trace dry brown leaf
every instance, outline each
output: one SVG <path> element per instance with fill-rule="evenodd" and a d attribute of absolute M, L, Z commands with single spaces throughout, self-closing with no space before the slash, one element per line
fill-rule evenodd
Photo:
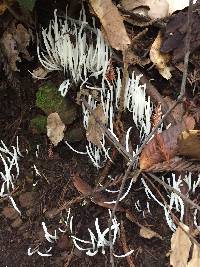
<path fill-rule="evenodd" d="M 120 2 L 122 7 L 126 10 L 131 11 L 138 11 L 142 10 L 139 8 L 143 7 L 143 9 L 147 16 L 148 12 L 148 5 L 146 0 L 134 0 L 136 1 L 130 0 L 121 0 L 121 2 Z"/>
<path fill-rule="evenodd" d="M 39 68 L 34 69 L 32 73 L 33 78 L 40 79 L 45 79 L 45 78 L 48 74 L 50 71 L 42 67 L 37 67 Z"/>
<path fill-rule="evenodd" d="M 171 77 L 170 69 L 168 66 L 168 62 L 169 64 L 170 57 L 168 54 L 164 54 L 160 52 L 160 49 L 162 42 L 161 32 L 159 32 L 156 38 L 151 47 L 150 52 L 150 57 L 151 61 L 152 61 L 159 72 L 165 79 L 169 80 Z"/>
<path fill-rule="evenodd" d="M 97 122 L 96 121 L 93 115 L 91 114 L 88 121 L 88 126 L 86 134 L 87 140 L 91 142 L 97 146 L 101 148 L 101 145 L 100 141 L 101 141 L 103 137 L 103 133 L 101 128 Z M 105 125 L 106 122 L 106 118 L 103 109 L 102 105 L 98 105 L 94 110 L 94 114 L 98 119 L 101 123 Z"/>
<path fill-rule="evenodd" d="M 121 4 L 123 8 L 129 11 L 133 11 L 139 14 L 145 15 L 151 17 L 149 18 L 155 19 L 162 18 L 167 16 L 170 15 L 176 11 L 181 10 L 188 6 L 189 6 L 189 0 L 134 0 L 136 1 L 130 0 L 121 0 Z M 196 1 L 196 0 L 192 1 L 195 5 Z"/>
<path fill-rule="evenodd" d="M 194 244 L 192 256 L 192 258 L 189 262 L 187 266 L 188 267 L 196 267 L 200 266 L 200 248 L 195 244 Z"/>
<path fill-rule="evenodd" d="M 110 44 L 114 49 L 123 51 L 127 49 L 131 42 L 126 31 L 125 27 L 123 23 L 123 20 L 117 8 L 112 2 L 111 0 L 89 0 L 90 4 L 92 7 L 95 13 L 98 17 L 99 18 L 104 29 L 108 40 Z"/>
<path fill-rule="evenodd" d="M 181 10 L 188 6 L 189 6 L 189 0 L 167 0 L 169 4 L 169 14 L 171 14 L 178 10 Z M 194 0 L 193 2 L 195 5 L 196 1 L 196 0 Z"/>
<path fill-rule="evenodd" d="M 179 122 L 182 115 L 182 105 L 181 103 L 177 105 L 176 106 L 171 112 L 171 113 L 173 116 L 177 124 Z M 165 103 L 166 103 L 169 109 L 173 106 L 176 100 L 171 99 L 169 96 L 167 96 L 163 98 Z"/>
<path fill-rule="evenodd" d="M 75 187 L 78 191 L 84 195 L 91 195 L 93 191 L 90 185 L 80 178 L 78 174 L 75 174 L 73 178 L 73 183 Z"/>
<path fill-rule="evenodd" d="M 170 265 L 172 265 L 174 267 L 186 267 L 189 255 L 191 244 L 192 244 L 188 236 L 179 226 L 176 231 L 172 236 L 171 241 L 171 246 L 170 261 Z M 181 224 L 182 228 L 187 232 L 189 232 L 189 227 L 183 224 Z"/>
<path fill-rule="evenodd" d="M 61 120 L 59 114 L 55 112 L 56 113 L 51 113 L 47 118 L 47 135 L 51 141 L 54 145 L 55 146 L 63 139 L 64 135 L 65 125 Z"/>
<path fill-rule="evenodd" d="M 3 2 L 1 0 L 0 5 L 0 15 L 1 15 L 6 11 L 7 7 L 7 5 Z"/>
<path fill-rule="evenodd" d="M 132 1 L 134 0 L 122 0 L 121 3 L 122 7 L 127 10 L 132 11 L 133 11 L 136 13 L 144 15 L 148 15 L 151 19 L 155 19 L 162 18 L 167 16 L 169 11 L 169 5 L 167 0 L 138 0 Z"/>
<path fill-rule="evenodd" d="M 73 178 L 73 183 L 76 189 L 81 193 L 86 196 L 94 194 L 94 195 L 91 199 L 91 201 L 100 206 L 105 208 L 112 209 L 114 208 L 114 204 L 104 203 L 106 202 L 110 201 L 109 200 L 105 198 L 103 194 L 99 192 L 95 192 L 95 194 L 94 191 L 90 185 L 82 179 L 80 177 L 77 173 Z M 119 205 L 118 204 L 117 211 L 125 212 L 125 209 Z"/>
<path fill-rule="evenodd" d="M 16 65 L 16 62 L 20 62 L 21 60 L 20 56 L 21 57 L 27 60 L 32 60 L 32 58 L 29 53 L 27 49 L 32 39 L 32 37 L 31 33 L 27 31 L 27 29 L 21 24 L 17 24 L 17 26 L 15 21 L 13 21 L 6 31 L 4 33 L 1 39 L 2 47 L 3 45 L 3 50 L 7 57 L 10 68 L 14 71 L 19 71 Z"/>
<path fill-rule="evenodd" d="M 145 171 L 150 172 L 154 172 L 154 173 L 158 172 L 169 171 L 173 171 L 182 172 L 187 171 L 189 172 L 200 171 L 200 163 L 195 161 L 187 160 L 179 157 L 175 157 L 171 159 L 160 163 L 154 164 L 149 168 L 147 169 L 145 169 Z"/>
<path fill-rule="evenodd" d="M 191 131 L 186 131 L 182 132 L 179 138 L 178 143 L 179 148 L 178 150 L 178 154 L 184 156 L 191 158 L 200 160 L 200 130 L 189 130 Z"/>
<path fill-rule="evenodd" d="M 140 159 L 140 168 L 144 170 L 148 169 L 159 162 L 168 161 L 176 156 L 177 156 L 178 150 L 178 138 L 182 132 L 182 131 L 187 130 L 194 129 L 195 123 L 193 117 L 185 117 L 184 122 L 171 127 L 168 129 L 156 135 L 155 136 L 144 148 L 141 154 Z"/>
<path fill-rule="evenodd" d="M 167 1 L 168 0 L 148 0 L 148 4 L 150 9 L 148 13 L 149 17 L 153 19 L 156 19 L 163 18 L 167 16 L 168 16 L 169 9 L 169 5 Z"/>
<path fill-rule="evenodd" d="M 162 237 L 157 233 L 145 227 L 141 227 L 140 230 L 140 236 L 147 239 L 152 239 L 150 238 L 156 237 L 162 240 Z"/>

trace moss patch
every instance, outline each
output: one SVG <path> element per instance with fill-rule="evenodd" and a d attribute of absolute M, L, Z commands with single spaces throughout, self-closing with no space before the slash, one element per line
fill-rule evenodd
<path fill-rule="evenodd" d="M 55 85 L 50 82 L 47 82 L 47 83 L 39 88 L 37 93 L 36 96 L 36 106 L 43 110 L 46 115 L 48 115 L 52 113 L 57 112 L 61 118 L 62 121 L 66 124 L 71 124 L 76 118 L 76 105 L 66 98 L 63 98 L 58 91 L 58 90 Z"/>
<path fill-rule="evenodd" d="M 45 116 L 39 115 L 41 116 L 38 116 L 33 119 L 32 119 L 30 124 L 32 129 L 38 133 L 46 133 L 47 117 Z"/>

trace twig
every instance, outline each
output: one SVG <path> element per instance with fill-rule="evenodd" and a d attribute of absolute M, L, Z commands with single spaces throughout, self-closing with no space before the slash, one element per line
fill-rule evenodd
<path fill-rule="evenodd" d="M 70 253 L 67 257 L 67 261 L 65 262 L 64 267 L 66 267 L 70 266 L 70 264 L 74 255 L 74 246 L 75 248 L 74 244 L 73 247 Z"/>
<path fill-rule="evenodd" d="M 96 122 L 99 124 L 105 135 L 116 148 L 123 156 L 124 157 L 129 161 L 129 160 L 133 160 L 133 156 L 129 153 L 126 150 L 112 135 L 108 129 L 105 126 L 99 119 L 95 114 L 94 112 L 85 99 L 82 99 L 83 102 L 86 107 L 90 112 L 93 116 Z"/>
<path fill-rule="evenodd" d="M 159 183 L 172 192 L 173 192 L 179 196 L 183 201 L 184 202 L 187 204 L 191 205 L 191 206 L 196 208 L 196 209 L 200 211 L 200 206 L 190 199 L 185 196 L 184 194 L 180 193 L 180 192 L 169 185 L 153 174 L 152 173 L 148 173 L 153 179 Z"/>
<path fill-rule="evenodd" d="M 144 173 L 142 174 L 145 179 L 148 180 L 148 181 L 157 192 L 163 201 L 165 205 L 168 209 L 174 221 L 181 229 L 191 240 L 194 244 L 196 244 L 200 249 L 200 245 L 198 241 L 189 233 L 183 228 L 180 222 L 173 212 L 171 210 L 169 206 L 166 202 L 164 198 L 160 192 L 148 177 Z"/>
<path fill-rule="evenodd" d="M 156 132 L 160 126 L 165 120 L 166 118 L 176 106 L 177 105 L 182 101 L 183 97 L 184 96 L 180 94 L 176 101 L 165 114 L 163 117 L 156 126 L 146 138 L 136 154 L 133 156 L 125 150 L 125 148 L 113 137 L 105 126 L 96 116 L 95 114 L 85 99 L 82 99 L 83 102 L 93 116 L 95 120 L 100 126 L 104 132 L 106 136 L 113 144 L 122 155 L 127 159 L 131 159 L 131 161 L 126 171 L 121 184 L 117 199 L 116 201 L 109 220 L 109 231 L 110 251 L 110 262 L 112 266 L 113 267 L 114 267 L 113 247 L 112 240 L 112 234 L 111 229 L 112 221 L 115 215 L 116 209 L 117 211 L 117 206 L 119 203 L 125 184 L 130 172 L 131 172 L 132 168 L 136 166 L 138 157 L 139 155 L 142 151 L 144 147 Z"/>
<path fill-rule="evenodd" d="M 111 230 L 112 221 L 114 217 L 116 210 L 124 188 L 127 177 L 128 177 L 131 170 L 134 165 L 136 166 L 138 157 L 139 155 L 142 151 L 144 147 L 156 132 L 160 126 L 166 118 L 176 106 L 177 105 L 182 101 L 183 96 L 181 95 L 180 95 L 177 100 L 170 108 L 159 122 L 157 125 L 145 139 L 143 143 L 133 158 L 132 155 L 126 151 L 124 147 L 113 137 L 107 129 L 96 116 L 95 114 L 85 99 L 82 99 L 82 100 L 84 104 L 88 109 L 94 117 L 95 120 L 100 126 L 103 129 L 106 136 L 114 145 L 121 154 L 127 159 L 127 158 L 132 160 L 131 161 L 126 171 L 121 184 L 120 189 L 114 208 L 113 208 L 109 222 L 109 231 L 110 251 L 110 261 L 112 265 L 113 266 L 114 266 L 113 247 L 112 241 Z"/>
<path fill-rule="evenodd" d="M 124 254 L 128 253 L 129 251 L 129 250 L 126 240 L 125 228 L 124 227 L 122 219 L 121 222 L 121 241 L 124 252 Z M 132 255 L 130 255 L 126 257 L 126 259 L 130 267 L 135 267 L 135 263 L 134 265 L 132 258 Z"/>
<path fill-rule="evenodd" d="M 185 92 L 187 76 L 188 72 L 188 66 L 190 51 L 191 32 L 192 20 L 193 1 L 194 0 L 190 0 L 189 3 L 188 12 L 188 17 L 187 15 L 188 20 L 187 23 L 187 32 L 185 40 L 185 53 L 184 60 L 183 73 L 181 85 L 181 89 L 180 94 L 184 96 L 185 96 Z M 182 103 L 182 110 L 181 121 L 184 114 L 184 107 Z"/>
<path fill-rule="evenodd" d="M 156 132 L 165 119 L 176 106 L 180 101 L 182 101 L 183 96 L 181 95 L 180 95 L 177 100 L 165 114 L 162 119 L 161 119 L 157 125 L 145 139 L 143 143 L 136 154 L 135 155 L 129 165 L 122 180 L 122 181 L 116 202 L 114 207 L 112 211 L 109 223 L 109 232 L 110 250 L 110 258 L 112 266 L 114 266 L 113 261 L 113 249 L 111 231 L 111 227 L 113 218 L 114 218 L 117 207 L 118 204 L 122 194 L 125 184 L 125 182 L 133 166 L 136 165 L 136 162 L 140 153 L 141 153 L 144 147 L 151 138 Z"/>

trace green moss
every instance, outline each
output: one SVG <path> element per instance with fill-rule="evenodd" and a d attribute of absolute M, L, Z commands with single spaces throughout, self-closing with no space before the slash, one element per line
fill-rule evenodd
<path fill-rule="evenodd" d="M 76 118 L 77 113 L 76 112 L 76 105 L 66 98 L 63 98 L 58 91 L 58 89 L 51 82 L 47 82 L 47 83 L 39 88 L 37 93 L 36 96 L 36 106 L 38 107 L 45 112 L 46 115 L 56 112 L 58 113 L 62 120 L 65 124 L 71 124 Z"/>
<path fill-rule="evenodd" d="M 38 133 L 46 133 L 47 117 L 45 116 L 40 115 L 36 117 L 31 120 L 31 128 Z"/>
<path fill-rule="evenodd" d="M 64 99 L 59 93 L 56 87 L 50 82 L 49 82 L 44 85 L 40 87 L 36 95 L 36 106 L 43 110 L 48 116 L 50 113 L 57 112 L 64 103 Z"/>

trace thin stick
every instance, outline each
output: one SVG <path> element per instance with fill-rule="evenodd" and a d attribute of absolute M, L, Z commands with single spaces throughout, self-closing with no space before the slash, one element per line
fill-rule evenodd
<path fill-rule="evenodd" d="M 182 225 L 175 214 L 174 214 L 165 200 L 165 199 L 157 188 L 147 176 L 147 175 L 143 174 L 145 173 L 142 174 L 145 179 L 148 180 L 148 181 L 157 192 L 163 201 L 165 205 L 168 209 L 172 217 L 172 218 L 174 221 L 182 230 L 191 240 L 194 244 L 196 244 L 200 249 L 200 245 L 198 241 L 189 233 L 182 227 Z"/>
<path fill-rule="evenodd" d="M 115 215 L 116 210 L 120 200 L 125 184 L 127 178 L 128 178 L 129 174 L 131 171 L 133 166 L 137 164 L 137 160 L 139 155 L 142 151 L 144 147 L 156 132 L 160 126 L 166 118 L 176 106 L 177 105 L 182 101 L 183 96 L 181 95 L 180 95 L 177 100 L 170 108 L 156 126 L 146 138 L 141 146 L 138 150 L 134 157 L 124 149 L 124 148 L 110 133 L 107 129 L 96 116 L 91 108 L 85 99 L 82 100 L 84 104 L 88 109 L 94 117 L 95 120 L 100 126 L 103 129 L 106 136 L 113 144 L 122 155 L 126 155 L 126 158 L 130 158 L 132 160 L 131 161 L 128 167 L 122 180 L 122 181 L 117 199 L 113 209 L 111 215 L 109 222 L 109 231 L 110 251 L 110 262 L 112 266 L 113 267 L 114 265 L 113 249 L 112 238 L 112 234 L 111 229 L 112 221 Z"/>
<path fill-rule="evenodd" d="M 133 160 L 133 156 L 129 153 L 126 150 L 112 135 L 111 133 L 106 127 L 99 119 L 95 114 L 91 107 L 90 106 L 85 99 L 82 99 L 83 102 L 86 107 L 90 112 L 93 116 L 96 122 L 98 123 L 102 130 L 105 135 L 116 148 L 120 153 L 124 157 L 129 161 L 129 160 Z"/>
<path fill-rule="evenodd" d="M 192 20 L 193 1 L 194 0 L 190 0 L 189 3 L 187 19 L 187 32 L 185 40 L 185 49 L 184 64 L 182 80 L 181 85 L 181 89 L 180 94 L 184 96 L 185 96 L 186 87 L 186 83 L 188 71 L 188 66 L 190 51 L 191 32 Z M 182 110 L 181 121 L 184 114 L 184 107 L 182 103 Z"/>
<path fill-rule="evenodd" d="M 126 241 L 126 233 L 123 223 L 122 219 L 121 221 L 121 241 L 123 249 L 125 254 L 129 252 L 129 248 Z M 136 267 L 134 263 L 133 264 L 133 259 L 132 255 L 130 255 L 126 257 L 127 262 L 129 265 L 129 267 Z"/>
<path fill-rule="evenodd" d="M 153 179 L 159 183 L 172 192 L 178 195 L 183 201 L 184 202 L 187 204 L 191 205 L 191 206 L 196 208 L 196 209 L 200 211 L 200 206 L 190 199 L 185 196 L 184 194 L 180 193 L 180 192 L 169 185 L 153 174 L 152 173 L 148 173 Z"/>

